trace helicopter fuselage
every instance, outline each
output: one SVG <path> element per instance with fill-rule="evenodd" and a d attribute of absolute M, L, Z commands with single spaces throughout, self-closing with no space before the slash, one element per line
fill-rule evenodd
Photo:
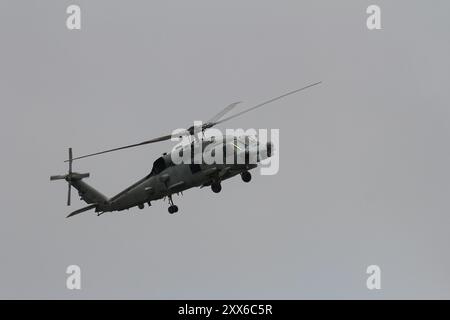
<path fill-rule="evenodd" d="M 200 165 L 200 170 L 192 169 L 193 165 L 181 164 L 174 167 L 168 168 L 162 173 L 142 179 L 111 199 L 105 206 L 99 206 L 99 211 L 119 211 L 136 206 L 142 207 L 146 203 L 164 198 L 173 194 L 177 194 L 191 188 L 209 186 L 215 182 L 219 183 L 243 172 L 246 172 L 256 167 L 256 165 L 215 165 Z"/>
<path fill-rule="evenodd" d="M 174 133 L 144 141 L 80 156 L 73 157 L 72 148 L 69 148 L 69 157 L 66 161 L 70 167 L 67 174 L 50 176 L 50 180 L 67 180 L 68 186 L 67 206 L 71 204 L 71 187 L 77 188 L 80 198 L 89 205 L 70 213 L 67 217 L 74 216 L 86 211 L 94 209 L 99 215 L 105 212 L 125 210 L 135 206 L 143 209 L 147 202 L 150 206 L 152 201 L 167 197 L 170 205 L 168 209 L 169 213 L 174 213 L 178 211 L 178 207 L 173 203 L 172 196 L 191 188 L 210 186 L 213 192 L 217 193 L 221 191 L 221 182 L 234 176 L 240 174 L 244 182 L 248 182 L 252 179 L 249 170 L 256 168 L 261 161 L 272 156 L 274 145 L 270 142 L 255 140 L 250 135 L 238 136 L 222 136 L 217 140 L 214 136 L 204 140 L 205 132 L 210 132 L 213 127 L 296 93 L 320 84 L 319 81 L 270 99 L 229 116 L 225 117 L 239 102 L 233 103 L 227 106 L 205 123 L 196 123 L 187 129 L 177 130 L 175 137 L 189 137 L 189 143 L 180 145 L 172 150 L 169 154 L 165 154 L 154 161 L 152 170 L 149 174 L 113 197 L 108 198 L 82 180 L 89 177 L 89 173 L 78 173 L 72 171 L 73 161 L 84 158 L 169 140 L 174 138 Z M 204 146 L 210 147 L 207 153 L 202 151 Z M 228 150 L 233 150 L 231 157 Z M 187 160 L 184 155 L 188 155 Z M 178 161 L 181 157 L 182 161 Z"/>
<path fill-rule="evenodd" d="M 172 202 L 171 196 L 182 192 L 190 188 L 211 186 L 214 192 L 220 192 L 220 182 L 228 179 L 239 174 L 245 174 L 250 177 L 248 171 L 257 167 L 257 163 L 270 156 L 273 151 L 270 143 L 261 146 L 257 140 L 250 142 L 243 137 L 234 137 L 226 136 L 218 140 L 198 140 L 180 148 L 176 148 L 170 153 L 166 153 L 154 162 L 151 173 L 108 200 L 98 204 L 96 211 L 101 213 L 112 211 L 120 211 L 137 206 L 142 209 L 146 203 L 168 197 L 170 202 Z M 206 146 L 211 150 L 222 150 L 221 161 L 206 164 L 203 160 L 199 163 L 194 163 L 195 153 L 204 152 Z M 174 163 L 174 153 L 185 153 L 191 151 L 190 163 Z M 200 151 L 196 151 L 199 145 L 203 146 Z M 257 161 L 248 161 L 255 158 Z M 238 159 L 243 159 L 239 163 Z"/>

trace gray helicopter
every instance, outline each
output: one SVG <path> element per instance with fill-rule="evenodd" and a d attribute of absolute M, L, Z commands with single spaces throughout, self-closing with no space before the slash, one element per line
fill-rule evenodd
<path fill-rule="evenodd" d="M 322 83 L 317 82 L 266 101 L 245 110 L 224 118 L 239 102 L 229 105 L 208 121 L 199 125 L 194 125 L 183 131 L 134 144 L 85 155 L 73 158 L 72 148 L 69 148 L 69 156 L 68 161 L 69 169 L 67 174 L 51 176 L 49 180 L 66 180 L 68 184 L 67 206 L 71 205 L 71 186 L 77 189 L 81 199 L 89 205 L 70 213 L 67 218 L 89 210 L 94 209 L 98 216 L 106 212 L 120 211 L 137 206 L 138 208 L 143 209 L 146 202 L 150 207 L 152 201 L 167 198 L 169 203 L 168 212 L 172 214 L 178 212 L 178 208 L 173 201 L 173 195 L 194 187 L 205 187 L 209 186 L 214 193 L 219 193 L 222 189 L 221 182 L 239 174 L 244 182 L 250 182 L 252 177 L 249 171 L 257 167 L 260 162 L 272 156 L 274 152 L 274 146 L 272 142 L 261 143 L 257 138 L 249 135 L 233 136 L 226 135 L 222 136 L 205 138 L 205 131 L 217 125 L 275 101 Z M 82 180 L 89 177 L 90 173 L 78 173 L 72 171 L 73 161 L 84 158 L 120 150 L 183 137 L 187 137 L 189 143 L 182 144 L 155 160 L 151 172 L 113 197 L 109 198 Z M 205 150 L 209 150 L 209 154 L 215 155 L 217 152 L 219 161 L 205 162 L 203 156 Z M 185 160 L 179 161 L 173 161 L 181 158 Z"/>

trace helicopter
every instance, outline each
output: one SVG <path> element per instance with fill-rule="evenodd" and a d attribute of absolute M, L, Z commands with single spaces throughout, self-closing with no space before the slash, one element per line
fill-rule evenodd
<path fill-rule="evenodd" d="M 146 202 L 150 207 L 152 201 L 168 198 L 168 212 L 172 214 L 178 212 L 178 206 L 174 204 L 173 199 L 174 195 L 195 187 L 210 187 L 214 193 L 218 193 L 222 190 L 221 182 L 235 176 L 240 175 L 243 182 L 249 183 L 252 177 L 250 171 L 255 168 L 264 160 L 272 156 L 275 151 L 275 145 L 270 141 L 263 143 L 256 137 L 249 135 L 229 135 L 205 137 L 205 131 L 227 121 L 280 99 L 320 84 L 320 81 L 286 93 L 224 118 L 224 116 L 237 106 L 240 102 L 233 103 L 226 107 L 205 123 L 195 124 L 186 129 L 145 141 L 85 155 L 74 157 L 72 148 L 68 148 L 68 159 L 63 162 L 68 162 L 68 173 L 64 175 L 56 175 L 50 176 L 50 180 L 65 180 L 68 184 L 67 205 L 71 206 L 71 190 L 73 186 L 77 190 L 81 200 L 89 205 L 69 213 L 68 218 L 93 209 L 99 216 L 107 212 L 120 211 L 136 207 L 144 209 Z M 90 173 L 78 173 L 73 171 L 73 162 L 80 159 L 116 151 L 145 145 L 168 140 L 176 141 L 176 138 L 187 138 L 188 143 L 181 144 L 154 160 L 151 172 L 110 199 L 88 184 L 83 179 L 90 177 Z M 212 162 L 204 161 L 204 153 L 207 149 L 210 155 L 217 155 Z"/>

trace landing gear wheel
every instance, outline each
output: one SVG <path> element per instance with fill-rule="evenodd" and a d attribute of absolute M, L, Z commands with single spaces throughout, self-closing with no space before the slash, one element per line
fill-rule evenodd
<path fill-rule="evenodd" d="M 171 214 L 178 212 L 178 207 L 175 205 L 171 205 L 170 207 L 169 205 L 168 212 Z"/>
<path fill-rule="evenodd" d="M 211 189 L 214 193 L 218 193 L 220 192 L 222 188 L 220 183 L 212 183 L 211 185 Z"/>
<path fill-rule="evenodd" d="M 178 212 L 178 207 L 175 205 L 174 204 L 172 199 L 172 195 L 169 195 L 168 197 L 170 206 L 168 208 L 168 212 L 171 214 Z"/>
<path fill-rule="evenodd" d="M 241 173 L 241 177 L 243 181 L 247 183 L 250 182 L 252 177 L 250 172 L 246 171 L 245 171 Z"/>

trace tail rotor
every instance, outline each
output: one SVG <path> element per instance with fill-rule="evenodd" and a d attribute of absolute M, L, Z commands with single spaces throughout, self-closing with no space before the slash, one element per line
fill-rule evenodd
<path fill-rule="evenodd" d="M 89 173 L 85 173 L 79 174 L 81 173 L 72 172 L 72 167 L 73 157 L 72 148 L 69 148 L 69 157 L 68 161 L 69 167 L 68 174 L 64 175 L 58 175 L 50 176 L 50 181 L 57 180 L 65 180 L 68 182 L 68 186 L 67 205 L 70 206 L 71 204 L 71 192 L 72 182 L 74 181 L 81 180 L 81 179 L 89 177 Z"/>
<path fill-rule="evenodd" d="M 72 149 L 73 148 L 69 147 L 69 171 L 68 175 L 71 176 L 72 174 L 72 168 L 73 156 Z M 71 202 L 71 188 L 72 186 L 69 180 L 68 182 L 68 189 L 67 202 L 67 206 L 70 206 Z"/>

